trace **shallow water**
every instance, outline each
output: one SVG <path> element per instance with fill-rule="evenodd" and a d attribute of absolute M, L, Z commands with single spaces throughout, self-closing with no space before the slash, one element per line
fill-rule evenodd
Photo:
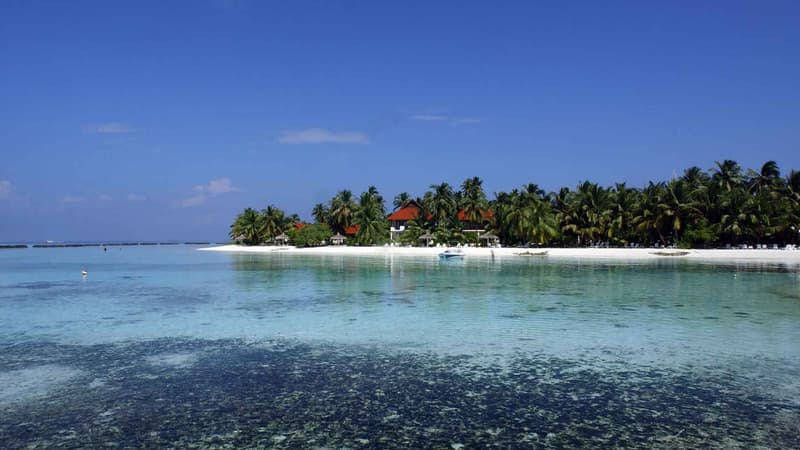
<path fill-rule="evenodd" d="M 197 251 L 192 246 L 9 250 L 0 252 L 0 438 L 11 446 L 167 446 L 236 447 L 467 448 L 495 443 L 508 448 L 597 446 L 791 448 L 800 444 L 800 267 L 788 264 L 726 264 L 678 260 L 622 261 L 539 258 L 475 259 L 441 262 L 436 258 L 239 255 Z"/>

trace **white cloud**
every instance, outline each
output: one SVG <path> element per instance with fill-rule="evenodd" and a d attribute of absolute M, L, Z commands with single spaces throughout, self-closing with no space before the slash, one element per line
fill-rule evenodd
<path fill-rule="evenodd" d="M 210 181 L 210 182 L 204 185 L 198 185 L 193 188 L 195 192 L 212 194 L 213 195 L 217 195 L 230 192 L 238 191 L 239 189 L 233 186 L 230 179 L 226 177 L 222 177 Z"/>
<path fill-rule="evenodd" d="M 447 124 L 452 126 L 481 123 L 484 120 L 480 118 L 470 117 L 454 117 L 447 114 L 425 113 L 411 115 L 409 118 L 414 121 L 437 122 L 447 123 Z"/>
<path fill-rule="evenodd" d="M 126 123 L 116 122 L 106 122 L 108 123 L 92 124 L 83 127 L 83 132 L 90 134 L 124 134 L 129 133 L 133 130 L 130 125 Z"/>
<path fill-rule="evenodd" d="M 98 196 L 98 200 L 103 201 L 110 201 L 113 199 L 112 196 L 106 194 L 102 194 Z"/>
<path fill-rule="evenodd" d="M 284 131 L 281 137 L 277 138 L 277 142 L 284 144 L 319 144 L 330 143 L 353 144 L 368 144 L 369 142 L 367 135 L 361 132 L 350 131 L 340 132 L 335 132 L 320 128 L 309 128 L 309 129 L 294 131 Z"/>
<path fill-rule="evenodd" d="M 6 198 L 9 197 L 11 193 L 14 189 L 13 185 L 7 180 L 0 180 L 0 199 Z"/>
<path fill-rule="evenodd" d="M 458 118 L 460 119 L 455 119 L 455 122 L 459 124 L 472 124 L 479 123 L 483 122 L 483 119 L 479 118 Z"/>
<path fill-rule="evenodd" d="M 75 196 L 65 196 L 60 199 L 60 203 L 68 204 L 81 203 L 86 202 L 87 199 L 85 197 Z"/>
<path fill-rule="evenodd" d="M 208 196 L 201 194 L 194 196 L 184 199 L 179 202 L 180 206 L 185 207 L 192 207 L 201 205 L 205 203 L 208 198 Z"/>
<path fill-rule="evenodd" d="M 209 198 L 232 192 L 241 191 L 238 187 L 233 186 L 231 180 L 226 177 L 219 177 L 221 178 L 214 179 L 203 185 L 196 185 L 191 189 L 198 194 L 184 199 L 179 202 L 180 207 L 192 207 L 204 204 Z"/>
<path fill-rule="evenodd" d="M 418 114 L 410 116 L 411 120 L 422 121 L 444 121 L 448 120 L 448 116 L 444 115 L 424 114 Z"/>
<path fill-rule="evenodd" d="M 132 193 L 127 194 L 127 200 L 133 202 L 137 202 L 146 200 L 146 197 L 144 196 Z"/>

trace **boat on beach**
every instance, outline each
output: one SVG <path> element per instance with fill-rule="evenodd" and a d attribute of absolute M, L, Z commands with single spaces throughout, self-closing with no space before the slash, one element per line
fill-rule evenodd
<path fill-rule="evenodd" d="M 651 252 L 652 255 L 661 256 L 675 257 L 678 256 L 685 256 L 690 254 L 690 252 L 688 251 L 671 250 L 669 251 L 663 251 Z"/>
<path fill-rule="evenodd" d="M 462 249 L 448 249 L 438 255 L 441 260 L 446 260 L 463 259 L 465 255 Z"/>
<path fill-rule="evenodd" d="M 546 251 L 532 252 L 528 251 L 516 253 L 513 253 L 518 256 L 546 256 L 548 255 L 548 251 L 544 250 Z"/>

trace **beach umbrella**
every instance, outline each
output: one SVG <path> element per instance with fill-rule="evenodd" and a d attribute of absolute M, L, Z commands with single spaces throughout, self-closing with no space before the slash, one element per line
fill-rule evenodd
<path fill-rule="evenodd" d="M 426 242 L 426 246 L 428 246 L 430 245 L 430 241 L 435 237 L 433 235 L 429 233 L 425 233 L 418 238 L 420 240 L 425 240 Z"/>

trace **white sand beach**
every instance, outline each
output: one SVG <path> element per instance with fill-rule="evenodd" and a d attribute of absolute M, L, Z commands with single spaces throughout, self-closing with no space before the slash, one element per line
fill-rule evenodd
<path fill-rule="evenodd" d="M 800 263 L 800 250 L 766 249 L 713 249 L 709 250 L 689 249 L 625 248 L 508 248 L 462 247 L 466 256 L 499 257 L 534 257 L 541 252 L 547 252 L 547 257 L 599 259 L 684 259 L 730 261 L 761 261 L 795 263 Z M 265 254 L 280 253 L 299 255 L 340 255 L 363 256 L 397 255 L 414 256 L 435 256 L 443 251 L 443 247 L 402 247 L 382 246 L 366 247 L 344 246 L 330 246 L 303 248 L 288 246 L 257 246 L 223 245 L 198 249 L 204 251 L 214 251 L 244 253 L 261 253 Z"/>

